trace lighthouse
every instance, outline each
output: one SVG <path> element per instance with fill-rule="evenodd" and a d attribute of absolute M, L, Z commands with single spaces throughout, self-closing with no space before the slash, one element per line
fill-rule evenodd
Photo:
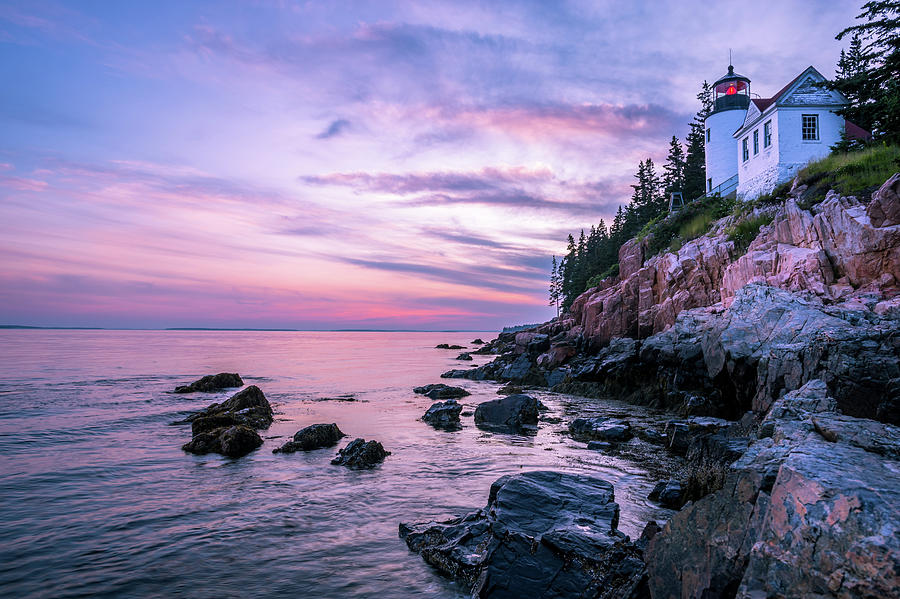
<path fill-rule="evenodd" d="M 738 174 L 738 158 L 734 150 L 735 142 L 733 135 L 743 125 L 750 102 L 750 79 L 734 72 L 734 67 L 729 64 L 727 73 L 713 84 L 714 102 L 713 110 L 704 121 L 705 130 L 706 186 L 707 192 L 715 190 L 724 184 L 730 188 L 733 182 L 736 188 L 736 178 Z"/>

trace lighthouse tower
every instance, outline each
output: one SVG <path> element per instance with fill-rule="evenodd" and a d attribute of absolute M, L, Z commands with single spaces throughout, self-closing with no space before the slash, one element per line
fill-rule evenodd
<path fill-rule="evenodd" d="M 706 183 L 707 193 L 726 183 L 732 183 L 731 179 L 738 175 L 738 162 L 733 135 L 743 124 L 750 101 L 750 79 L 734 72 L 734 67 L 729 64 L 727 74 L 715 82 L 713 87 L 714 97 L 714 108 L 705 121 L 705 133 Z"/>

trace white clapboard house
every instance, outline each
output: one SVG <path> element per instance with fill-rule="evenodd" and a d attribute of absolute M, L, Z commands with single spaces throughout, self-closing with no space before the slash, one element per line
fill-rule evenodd
<path fill-rule="evenodd" d="M 829 155 L 830 147 L 839 141 L 844 132 L 851 138 L 867 138 L 870 134 L 835 113 L 848 102 L 843 95 L 822 85 L 826 79 L 811 65 L 772 97 L 767 99 L 751 98 L 749 78 L 735 73 L 733 66 L 729 66 L 727 74 L 714 83 L 714 109 L 705 121 L 707 192 L 726 195 L 735 191 L 740 199 L 751 200 L 762 194 L 771 192 L 776 186 L 794 177 L 799 169 L 811 161 Z"/>

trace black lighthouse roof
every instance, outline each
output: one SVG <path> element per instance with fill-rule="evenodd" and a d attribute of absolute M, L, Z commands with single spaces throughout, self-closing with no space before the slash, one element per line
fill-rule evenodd
<path fill-rule="evenodd" d="M 724 82 L 740 80 L 749 83 L 750 79 L 742 75 L 735 73 L 733 65 L 729 65 L 727 74 L 717 80 L 712 86 L 716 86 Z"/>

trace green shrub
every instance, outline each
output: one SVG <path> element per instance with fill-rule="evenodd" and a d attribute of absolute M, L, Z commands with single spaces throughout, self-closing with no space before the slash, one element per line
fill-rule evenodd
<path fill-rule="evenodd" d="M 619 267 L 618 263 L 615 263 L 602 273 L 599 274 L 592 277 L 587 281 L 585 290 L 595 287 L 607 278 L 617 276 L 619 272 Z"/>
<path fill-rule="evenodd" d="M 744 253 L 752 242 L 758 235 L 761 228 L 771 223 L 773 219 L 773 215 L 763 215 L 751 218 L 743 218 L 733 225 L 727 230 L 729 240 L 734 242 L 736 251 L 740 254 Z"/>
<path fill-rule="evenodd" d="M 653 225 L 648 233 L 653 233 L 648 244 L 647 257 L 655 255 L 664 250 L 677 250 L 687 241 L 694 239 L 708 232 L 712 223 L 731 213 L 735 205 L 735 200 L 718 196 L 691 202 L 676 212 L 669 215 Z"/>

